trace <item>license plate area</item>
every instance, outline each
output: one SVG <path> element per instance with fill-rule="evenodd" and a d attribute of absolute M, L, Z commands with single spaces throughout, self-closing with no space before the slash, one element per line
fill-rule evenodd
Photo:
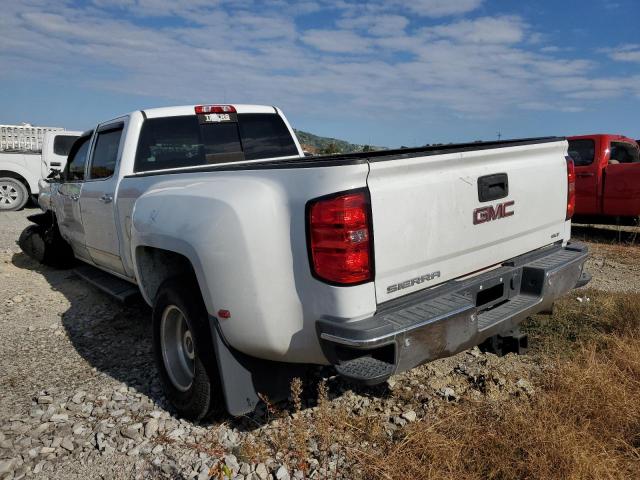
<path fill-rule="evenodd" d="M 519 268 L 501 272 L 501 275 L 484 279 L 470 286 L 466 293 L 473 301 L 477 309 L 478 314 L 496 307 L 505 303 L 515 296 L 519 294 L 520 286 L 521 272 Z"/>
<path fill-rule="evenodd" d="M 505 288 L 504 283 L 500 283 L 491 287 L 478 291 L 476 295 L 476 307 L 481 309 L 489 304 L 493 304 L 497 301 L 499 301 L 504 298 L 504 292 Z"/>

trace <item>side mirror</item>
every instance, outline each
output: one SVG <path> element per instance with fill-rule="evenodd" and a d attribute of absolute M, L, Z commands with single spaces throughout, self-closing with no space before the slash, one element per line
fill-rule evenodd
<path fill-rule="evenodd" d="M 52 168 L 49 173 L 45 180 L 48 181 L 56 181 L 60 182 L 63 181 L 64 172 L 63 171 L 58 169 Z"/>

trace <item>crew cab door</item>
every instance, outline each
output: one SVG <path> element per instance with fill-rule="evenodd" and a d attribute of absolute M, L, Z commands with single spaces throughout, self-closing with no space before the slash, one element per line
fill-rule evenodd
<path fill-rule="evenodd" d="M 69 154 L 62 181 L 52 199 L 59 229 L 62 235 L 71 246 L 76 256 L 86 260 L 91 260 L 85 247 L 85 236 L 79 201 L 84 183 L 86 166 L 91 139 L 90 135 L 81 138 L 74 144 Z"/>
<path fill-rule="evenodd" d="M 593 138 L 578 138 L 574 139 L 569 139 L 568 153 L 574 161 L 576 173 L 576 214 L 583 215 L 591 215 L 600 213 L 599 208 L 599 194 L 600 190 L 599 186 L 601 178 L 600 165 L 596 153 L 602 150 Z"/>
<path fill-rule="evenodd" d="M 604 188 L 603 211 L 604 215 L 627 216 L 640 216 L 640 152 L 637 144 L 632 144 L 628 142 L 611 142 L 609 163 L 606 167 L 604 177 Z"/>
<path fill-rule="evenodd" d="M 124 274 L 124 270 L 120 255 L 116 222 L 115 201 L 115 193 L 118 182 L 117 167 L 121 152 L 121 140 L 125 122 L 121 119 L 100 125 L 96 132 L 87 171 L 88 175 L 82 190 L 80 205 L 84 227 L 86 247 L 94 263 L 115 273 Z"/>

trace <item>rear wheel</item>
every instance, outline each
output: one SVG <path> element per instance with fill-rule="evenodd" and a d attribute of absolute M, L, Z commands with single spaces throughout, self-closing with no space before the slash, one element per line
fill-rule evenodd
<path fill-rule="evenodd" d="M 25 185 L 19 180 L 9 177 L 2 177 L 0 180 L 0 211 L 10 211 L 21 210 L 27 202 L 29 198 L 29 192 Z"/>
<path fill-rule="evenodd" d="M 161 286 L 155 300 L 153 311 L 154 356 L 166 396 L 181 416 L 191 420 L 199 420 L 211 413 L 220 411 L 222 407 L 221 391 L 217 367 L 206 310 L 197 285 L 192 279 L 182 277 L 165 281 Z"/>

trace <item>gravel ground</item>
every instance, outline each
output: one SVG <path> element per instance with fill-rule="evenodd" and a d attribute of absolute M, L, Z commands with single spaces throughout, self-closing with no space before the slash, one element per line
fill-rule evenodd
<path fill-rule="evenodd" d="M 572 229 L 574 238 L 581 241 L 585 241 L 589 244 L 590 252 L 590 257 L 587 263 L 587 269 L 594 276 L 588 287 L 606 291 L 617 291 L 640 292 L 640 228 L 623 227 L 574 225 Z"/>
<path fill-rule="evenodd" d="M 151 354 L 150 310 L 143 303 L 126 308 L 80 280 L 71 270 L 57 270 L 40 266 L 20 252 L 15 240 L 28 223 L 26 216 L 38 211 L 0 213 L 0 392 L 0 480 L 30 477 L 63 479 L 80 478 L 209 478 L 216 466 L 225 465 L 232 479 L 252 480 L 304 478 L 302 471 L 287 466 L 287 451 L 251 461 L 243 453 L 243 447 L 263 438 L 267 442 L 291 426 L 290 416 L 277 418 L 263 405 L 251 416 L 204 424 L 192 424 L 173 417 L 161 393 Z M 333 376 L 328 379 L 331 403 L 349 409 L 353 415 L 378 415 L 384 417 L 388 434 L 431 412 L 439 403 L 483 396 L 499 400 L 533 393 L 531 379 L 540 369 L 532 357 L 509 355 L 502 357 L 481 353 L 477 348 L 451 358 L 434 362 L 392 378 L 387 385 L 371 389 L 354 389 Z M 588 266 L 595 276 L 593 286 L 611 290 L 638 289 L 638 264 L 628 260 L 639 256 L 637 247 L 618 258 L 605 242 L 599 242 Z M 309 450 L 307 478 L 342 478 L 346 460 L 338 451 L 321 467 L 317 450 Z M 321 368 L 304 383 L 303 416 L 312 416 L 315 383 L 331 372 Z M 286 402 L 280 408 L 291 408 Z"/>

